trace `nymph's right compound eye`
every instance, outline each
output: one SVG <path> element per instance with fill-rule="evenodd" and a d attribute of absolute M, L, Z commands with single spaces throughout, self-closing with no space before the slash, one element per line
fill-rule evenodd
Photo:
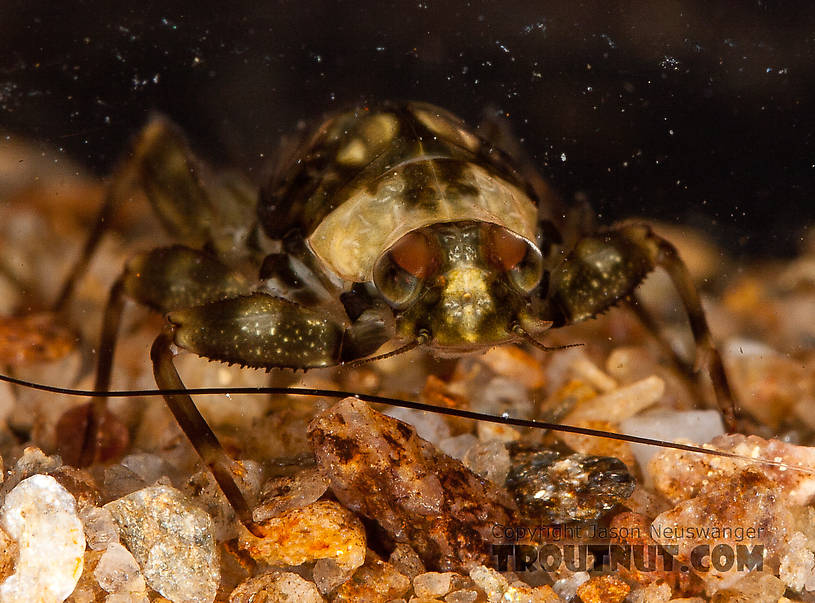
<path fill-rule="evenodd" d="M 439 253 L 431 241 L 423 233 L 411 232 L 404 236 L 379 259 L 374 268 L 374 284 L 390 306 L 396 309 L 404 309 L 417 299 L 422 288 L 424 281 L 436 271 L 439 261 Z"/>
<path fill-rule="evenodd" d="M 523 294 L 528 294 L 540 284 L 543 273 L 543 261 L 540 251 L 531 243 L 522 237 L 500 226 L 489 224 L 487 228 L 486 245 L 488 257 L 495 267 L 504 270 L 511 285 Z"/>

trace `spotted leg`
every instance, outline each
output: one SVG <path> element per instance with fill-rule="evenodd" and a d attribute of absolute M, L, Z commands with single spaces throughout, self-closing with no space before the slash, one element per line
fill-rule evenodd
<path fill-rule="evenodd" d="M 184 386 L 172 362 L 171 345 L 175 345 L 208 358 L 255 368 L 274 368 L 283 367 L 303 369 L 337 365 L 371 352 L 359 339 L 369 340 L 369 332 L 384 329 L 384 325 L 367 324 L 365 318 L 346 326 L 320 312 L 310 310 L 294 302 L 262 293 L 255 293 L 168 312 L 168 328 L 155 340 L 151 353 L 157 386 L 162 389 L 184 390 Z M 248 529 L 256 531 L 248 506 L 235 480 L 240 469 L 221 447 L 217 439 L 196 408 L 190 396 L 184 393 L 164 394 L 170 410 L 204 462 L 209 466 L 230 503 Z"/>
<path fill-rule="evenodd" d="M 713 342 L 700 300 L 686 267 L 671 244 L 657 235 L 646 225 L 628 225 L 586 237 L 579 240 L 572 251 L 552 274 L 547 299 L 548 319 L 553 321 L 555 326 L 574 323 L 594 316 L 623 300 L 631 297 L 635 289 L 649 272 L 657 267 L 664 268 L 674 284 L 687 314 L 696 345 L 696 365 L 707 367 L 716 395 L 717 401 L 729 430 L 735 429 L 735 403 L 719 354 Z"/>

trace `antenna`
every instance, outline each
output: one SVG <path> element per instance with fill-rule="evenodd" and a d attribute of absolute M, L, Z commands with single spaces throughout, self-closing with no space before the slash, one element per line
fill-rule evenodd
<path fill-rule="evenodd" d="M 435 406 L 430 404 L 377 395 L 317 388 L 260 386 L 256 387 L 215 387 L 193 388 L 97 391 L 66 388 L 32 382 L 0 374 L 0 381 L 45 392 L 82 397 L 141 397 L 185 394 L 190 395 L 295 395 L 341 399 L 351 397 L 370 403 L 384 404 L 398 407 L 499 424 L 591 436 L 690 452 L 761 464 L 815 475 L 815 469 L 785 463 L 781 461 L 753 457 L 705 447 L 575 426 L 482 413 L 461 409 Z"/>

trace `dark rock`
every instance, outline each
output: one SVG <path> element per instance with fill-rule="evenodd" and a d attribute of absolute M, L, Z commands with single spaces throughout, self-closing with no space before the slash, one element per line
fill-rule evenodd
<path fill-rule="evenodd" d="M 551 449 L 516 442 L 508 445 L 510 456 L 510 471 L 506 481 L 507 487 L 514 496 L 522 516 L 535 522 L 556 524 L 577 521 L 594 521 L 632 494 L 635 486 L 635 480 L 621 460 L 615 458 L 591 456 L 577 453 L 566 456 Z"/>

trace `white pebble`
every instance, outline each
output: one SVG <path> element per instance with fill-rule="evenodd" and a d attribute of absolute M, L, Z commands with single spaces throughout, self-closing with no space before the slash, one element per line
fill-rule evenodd
<path fill-rule="evenodd" d="M 112 543 L 118 543 L 118 532 L 112 516 L 108 510 L 99 507 L 91 506 L 87 506 L 80 513 L 80 517 L 83 523 L 86 540 L 89 548 L 93 550 L 105 550 Z"/>
<path fill-rule="evenodd" d="M 439 448 L 447 455 L 457 459 L 461 460 L 470 448 L 479 441 L 474 435 L 467 433 L 443 439 L 439 444 Z"/>
<path fill-rule="evenodd" d="M 336 560 L 332 559 L 319 559 L 314 563 L 313 574 L 314 582 L 321 593 L 327 594 L 348 580 L 355 570 L 340 567 Z"/>
<path fill-rule="evenodd" d="M 83 569 L 85 542 L 82 523 L 77 515 L 75 498 L 51 476 L 39 474 L 23 480 L 7 495 L 4 505 L 0 511 L 0 525 L 19 545 L 19 557 L 14 573 L 0 585 L 0 600 L 4 603 L 25 603 L 33 601 L 64 601 L 75 588 Z"/>
<path fill-rule="evenodd" d="M 624 433 L 637 436 L 669 441 L 686 440 L 699 443 L 705 443 L 724 433 L 724 429 L 720 413 L 715 410 L 695 410 L 691 411 L 663 411 L 647 413 L 626 419 L 620 423 L 620 430 Z M 629 444 L 641 468 L 647 468 L 650 460 L 660 449 L 656 447 L 642 444 Z M 646 472 L 646 479 L 650 479 L 650 475 Z"/>
<path fill-rule="evenodd" d="M 577 590 L 581 585 L 589 580 L 590 576 L 588 572 L 576 572 L 570 576 L 556 581 L 552 586 L 553 590 L 563 599 L 570 602 L 576 595 Z"/>
<path fill-rule="evenodd" d="M 600 392 L 607 393 L 619 388 L 616 380 L 603 371 L 584 355 L 580 355 L 571 366 L 571 368 L 575 375 L 587 382 Z"/>
<path fill-rule="evenodd" d="M 815 590 L 815 560 L 813 560 L 813 552 L 807 544 L 807 538 L 803 533 L 795 531 L 788 540 L 787 549 L 781 559 L 779 576 L 786 586 L 799 592 L 805 589 L 809 591 Z"/>
<path fill-rule="evenodd" d="M 417 410 L 394 407 L 386 409 L 385 414 L 391 417 L 410 424 L 414 426 L 419 437 L 437 445 L 442 440 L 450 437 L 450 429 L 441 415 Z"/>
<path fill-rule="evenodd" d="M 507 579 L 495 570 L 484 566 L 475 566 L 470 572 L 470 577 L 476 585 L 486 592 L 488 603 L 500 603 L 509 586 Z"/>
<path fill-rule="evenodd" d="M 660 377 L 654 375 L 607 393 L 603 394 L 585 401 L 580 404 L 563 419 L 564 423 L 571 424 L 583 420 L 595 420 L 600 419 L 613 423 L 618 423 L 636 414 L 659 400 L 665 390 L 665 383 Z"/>
<path fill-rule="evenodd" d="M 144 579 L 141 575 L 139 567 L 133 555 L 119 543 L 111 543 L 100 559 L 94 571 L 94 575 L 101 588 L 110 593 L 124 593 L 145 594 L 146 588 Z"/>
<path fill-rule="evenodd" d="M 488 442 L 480 442 L 471 447 L 464 456 L 463 462 L 466 467 L 478 475 L 500 486 L 504 484 L 510 469 L 510 457 L 506 447 L 502 442 L 493 440 Z"/>
<path fill-rule="evenodd" d="M 123 458 L 120 464 L 128 469 L 138 476 L 147 484 L 153 484 L 162 478 L 173 473 L 173 468 L 169 464 L 160 457 L 156 455 L 148 453 L 134 453 Z"/>
<path fill-rule="evenodd" d="M 424 597 L 428 598 L 444 596 L 450 591 L 453 577 L 457 574 L 450 572 L 443 573 L 435 572 L 429 572 L 415 576 L 413 579 L 413 585 L 414 591 L 417 597 Z"/>

